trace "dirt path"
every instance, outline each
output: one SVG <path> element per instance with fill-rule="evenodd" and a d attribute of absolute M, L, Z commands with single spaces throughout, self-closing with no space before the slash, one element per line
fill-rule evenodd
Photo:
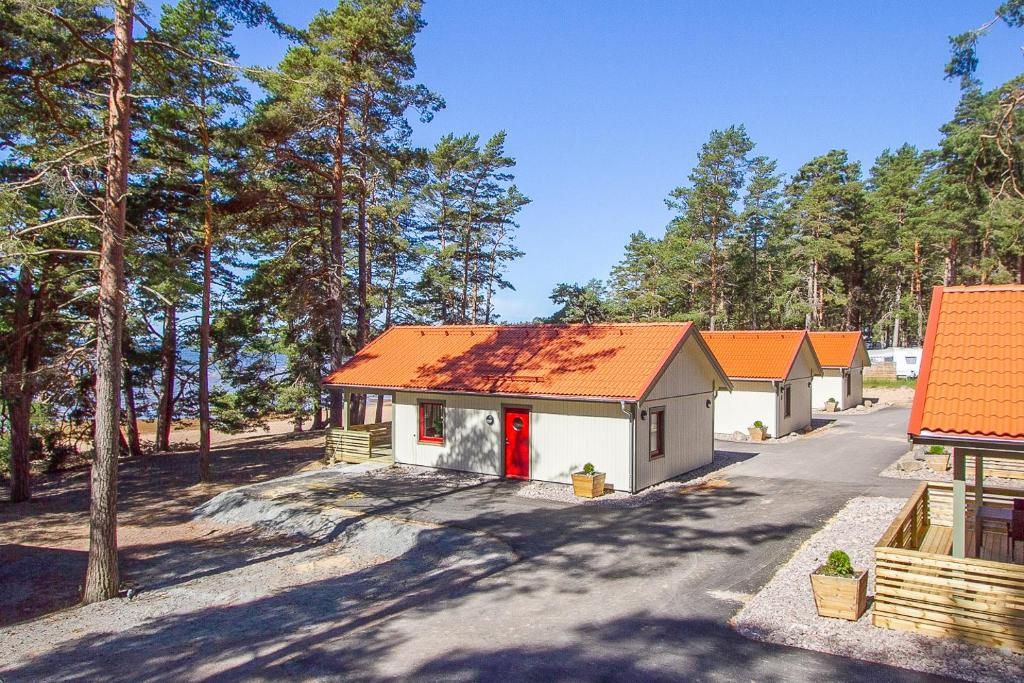
<path fill-rule="evenodd" d="M 191 512 L 196 506 L 228 488 L 283 476 L 295 472 L 322 454 L 323 432 L 252 435 L 223 441 L 213 449 L 214 484 L 198 485 L 197 455 L 194 450 L 121 461 L 119 484 L 119 540 L 125 586 L 161 582 L 183 568 L 180 558 L 191 555 L 197 571 L 219 562 L 245 562 L 247 546 L 243 545 L 238 557 L 232 557 L 232 541 L 241 533 L 227 526 L 192 521 Z M 0 606 L 0 625 L 21 621 L 76 603 L 84 574 L 88 541 L 88 468 L 37 477 L 32 501 L 20 504 L 0 503 Z"/>

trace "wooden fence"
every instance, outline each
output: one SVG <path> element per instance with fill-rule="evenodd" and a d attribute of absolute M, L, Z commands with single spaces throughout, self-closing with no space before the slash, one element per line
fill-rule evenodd
<path fill-rule="evenodd" d="M 1024 460 L 1014 459 L 1005 459 L 994 457 L 983 457 L 982 461 L 985 476 L 990 476 L 1013 479 L 1024 479 Z M 972 455 L 965 458 L 968 477 L 973 472 L 974 464 L 974 459 Z"/>
<path fill-rule="evenodd" d="M 875 362 L 873 361 L 871 365 L 863 369 L 863 378 L 887 379 L 892 380 L 897 379 L 896 370 L 896 366 L 894 362 Z"/>
<path fill-rule="evenodd" d="M 876 573 L 872 622 L 877 626 L 940 636 L 954 637 L 984 645 L 1005 647 L 1024 654 L 1024 566 L 971 558 L 958 559 L 946 554 L 922 552 L 918 549 L 933 526 L 945 528 L 952 523 L 952 485 L 943 483 L 927 483 L 920 486 L 875 547 Z M 984 505 L 1006 505 L 1006 490 L 985 490 Z M 971 527 L 971 514 L 966 520 Z"/>
<path fill-rule="evenodd" d="M 376 458 L 393 458 L 392 445 L 392 422 L 385 422 L 380 424 L 360 425 L 352 425 L 349 429 L 333 428 L 328 429 L 326 437 L 325 457 L 332 464 L 339 461 L 346 462 L 363 462 Z"/>

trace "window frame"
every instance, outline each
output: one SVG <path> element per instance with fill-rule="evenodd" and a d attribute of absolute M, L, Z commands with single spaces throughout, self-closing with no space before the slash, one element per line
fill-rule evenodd
<path fill-rule="evenodd" d="M 783 388 L 784 417 L 785 420 L 792 416 L 792 404 L 791 385 L 786 384 Z"/>
<path fill-rule="evenodd" d="M 648 409 L 648 452 L 649 460 L 651 461 L 665 457 L 665 406 L 652 407 Z M 655 434 L 657 438 L 657 449 L 652 442 L 652 433 L 655 426 L 658 428 Z"/>
<path fill-rule="evenodd" d="M 417 405 L 418 415 L 418 431 L 417 435 L 418 443 L 432 445 L 443 445 L 445 441 L 446 428 L 445 430 L 446 406 L 444 401 L 436 400 L 420 400 Z M 427 436 L 424 429 L 425 425 L 426 410 L 426 406 L 439 406 L 441 413 L 441 427 L 442 431 L 440 437 Z"/>
<path fill-rule="evenodd" d="M 852 394 L 852 373 L 846 373 L 844 378 L 845 392 L 845 397 L 850 397 Z"/>

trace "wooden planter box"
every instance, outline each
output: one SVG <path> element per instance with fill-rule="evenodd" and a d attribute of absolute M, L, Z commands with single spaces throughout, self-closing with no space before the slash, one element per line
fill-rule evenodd
<path fill-rule="evenodd" d="M 949 468 L 950 454 L 945 453 L 943 454 L 926 454 L 926 460 L 928 468 L 933 471 L 939 473 L 945 473 Z"/>
<path fill-rule="evenodd" d="M 605 473 L 596 473 L 593 475 L 589 475 L 581 473 L 573 473 L 572 476 L 574 494 L 579 497 L 592 498 L 603 495 L 605 484 Z"/>
<path fill-rule="evenodd" d="M 826 402 L 825 407 L 825 412 L 832 413 L 836 412 L 838 407 L 838 402 Z"/>
<path fill-rule="evenodd" d="M 824 617 L 839 618 L 854 621 L 859 619 L 866 609 L 867 601 L 866 591 L 867 587 L 867 571 L 861 571 L 857 576 L 849 578 L 812 573 L 810 577 L 817 611 L 819 615 Z"/>
<path fill-rule="evenodd" d="M 767 434 L 766 429 L 762 428 L 750 427 L 752 428 L 748 428 L 748 433 L 752 441 L 762 441 L 766 438 Z"/>

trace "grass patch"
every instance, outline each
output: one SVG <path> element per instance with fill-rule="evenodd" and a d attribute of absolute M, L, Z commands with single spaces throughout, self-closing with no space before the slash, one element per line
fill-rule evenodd
<path fill-rule="evenodd" d="M 864 388 L 898 388 L 902 387 L 915 388 L 917 382 L 916 378 L 893 379 L 875 378 L 864 378 L 863 383 Z"/>

